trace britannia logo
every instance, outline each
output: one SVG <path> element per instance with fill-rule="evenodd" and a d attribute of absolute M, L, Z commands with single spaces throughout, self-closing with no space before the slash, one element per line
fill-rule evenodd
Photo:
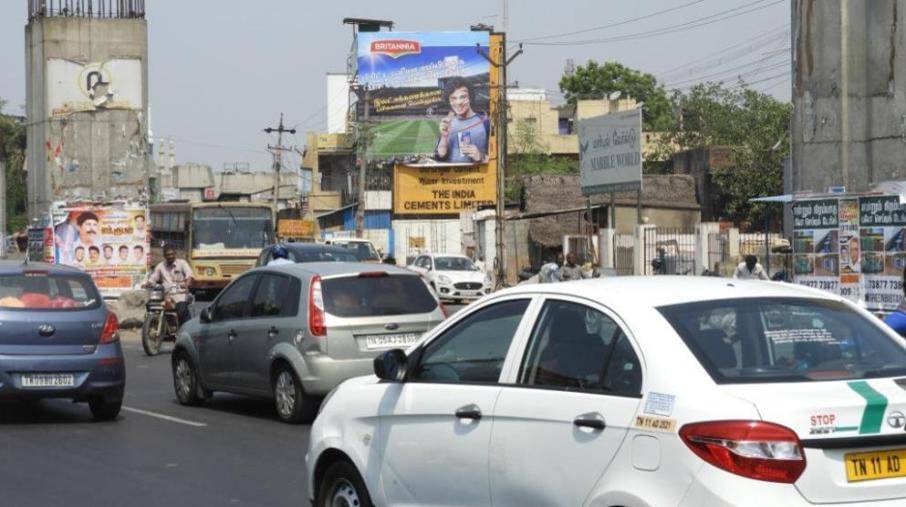
<path fill-rule="evenodd" d="M 421 45 L 419 41 L 403 40 L 381 40 L 371 42 L 370 51 L 373 54 L 382 54 L 394 58 L 399 58 L 403 56 L 421 54 Z"/>
<path fill-rule="evenodd" d="M 906 415 L 899 411 L 895 411 L 890 413 L 887 418 L 887 422 L 889 426 L 895 429 L 903 428 L 906 424 Z"/>

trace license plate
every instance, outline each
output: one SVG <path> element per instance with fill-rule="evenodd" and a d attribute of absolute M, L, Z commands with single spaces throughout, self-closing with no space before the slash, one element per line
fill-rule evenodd
<path fill-rule="evenodd" d="M 902 477 L 906 477 L 906 449 L 897 449 L 895 450 L 845 454 L 846 471 L 848 481 L 853 482 Z"/>
<path fill-rule="evenodd" d="M 73 387 L 75 383 L 74 375 L 70 374 L 27 374 L 20 377 L 22 387 L 30 388 L 57 387 Z"/>
<path fill-rule="evenodd" d="M 401 333 L 399 334 L 391 334 L 366 336 L 366 348 L 370 350 L 377 349 L 391 348 L 410 345 L 419 339 L 420 335 L 419 333 Z"/>

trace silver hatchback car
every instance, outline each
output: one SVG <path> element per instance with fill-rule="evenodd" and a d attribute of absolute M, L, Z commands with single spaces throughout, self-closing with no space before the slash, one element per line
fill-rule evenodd
<path fill-rule="evenodd" d="M 444 309 L 422 278 L 408 270 L 389 265 L 325 262 L 262 267 L 250 271 L 235 279 L 199 316 L 182 326 L 172 357 L 174 387 L 178 401 L 185 405 L 200 405 L 216 391 L 274 398 L 278 415 L 284 422 L 297 423 L 313 420 L 321 398 L 345 379 L 372 373 L 373 359 L 384 350 L 407 347 L 445 318 Z"/>

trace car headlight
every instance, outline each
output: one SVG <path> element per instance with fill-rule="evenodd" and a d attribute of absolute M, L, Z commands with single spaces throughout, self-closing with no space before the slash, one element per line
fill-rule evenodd
<path fill-rule="evenodd" d="M 448 276 L 444 275 L 440 275 L 438 278 L 439 282 L 441 283 L 448 284 L 452 283 L 452 281 Z"/>

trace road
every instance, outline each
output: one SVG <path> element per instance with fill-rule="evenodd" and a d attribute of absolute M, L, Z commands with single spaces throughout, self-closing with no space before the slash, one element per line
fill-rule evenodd
<path fill-rule="evenodd" d="M 123 412 L 115 422 L 93 423 L 87 405 L 53 400 L 31 405 L 0 403 L 0 444 L 6 465 L 0 479 L 4 506 L 86 506 L 101 505 L 160 506 L 244 505 L 269 506 L 307 505 L 307 490 L 304 479 L 304 454 L 308 444 L 309 426 L 290 426 L 278 421 L 270 401 L 218 394 L 202 409 L 178 406 L 173 393 L 169 353 L 152 358 L 144 356 L 137 334 L 130 331 L 123 336 L 127 365 L 127 386 Z"/>
<path fill-rule="evenodd" d="M 1 506 L 92 506 L 99 505 L 160 506 L 222 506 L 227 505 L 292 506 L 309 505 L 305 481 L 304 454 L 308 444 L 309 426 L 289 426 L 277 420 L 272 402 L 218 393 L 204 408 L 183 407 L 176 402 L 172 385 L 169 346 L 157 358 L 144 355 L 137 331 L 125 331 L 121 333 L 126 356 L 127 382 L 124 408 L 118 420 L 105 423 L 93 422 L 87 405 L 58 400 L 48 400 L 33 404 L 0 401 L 0 448 L 5 462 L 0 476 Z M 193 309 L 199 311 L 207 303 L 201 302 Z"/>

